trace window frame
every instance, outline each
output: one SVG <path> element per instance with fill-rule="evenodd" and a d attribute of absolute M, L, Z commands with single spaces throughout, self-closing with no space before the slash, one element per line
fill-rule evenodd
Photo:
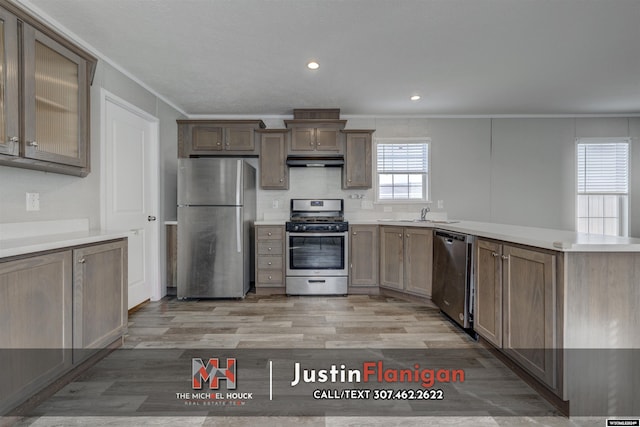
<path fill-rule="evenodd" d="M 432 141 L 430 137 L 392 137 L 390 138 L 382 137 L 380 138 L 374 138 L 374 143 L 372 152 L 373 160 L 373 184 L 375 204 L 401 205 L 431 203 L 432 161 Z M 378 144 L 392 144 L 394 143 L 403 144 L 427 144 L 427 172 L 423 175 L 426 175 L 426 185 L 423 191 L 423 197 L 420 199 L 380 199 L 379 195 L 380 191 L 379 186 L 378 157 Z"/>
<path fill-rule="evenodd" d="M 579 217 L 579 197 L 582 195 L 611 195 L 626 196 L 626 203 L 621 203 L 619 198 L 618 205 L 620 210 L 618 216 L 618 237 L 629 237 L 631 197 L 632 169 L 632 137 L 579 137 L 575 139 L 574 156 L 575 168 L 574 177 L 575 181 L 574 190 L 575 197 L 574 214 L 574 228 L 576 232 L 585 233 L 579 230 L 579 219 L 585 217 Z M 628 147 L 627 160 L 627 193 L 621 193 L 602 192 L 584 193 L 579 193 L 579 181 L 578 177 L 579 169 L 579 161 L 578 157 L 579 149 L 579 145 L 588 144 L 618 144 L 620 143 L 626 143 Z M 604 233 L 596 235 L 609 235 Z M 601 217 L 592 217 L 596 219 Z"/>

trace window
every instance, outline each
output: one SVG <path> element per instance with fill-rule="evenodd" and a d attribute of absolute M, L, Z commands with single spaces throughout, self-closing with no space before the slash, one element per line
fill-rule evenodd
<path fill-rule="evenodd" d="M 423 202 L 429 200 L 429 158 L 430 140 L 425 138 L 418 139 L 382 139 L 376 141 L 376 172 L 377 177 L 376 192 L 376 201 L 383 202 L 399 201 L 406 202 Z"/>
<path fill-rule="evenodd" d="M 576 228 L 578 232 L 619 236 L 628 236 L 629 155 L 629 139 L 582 138 L 577 141 L 577 221 Z"/>

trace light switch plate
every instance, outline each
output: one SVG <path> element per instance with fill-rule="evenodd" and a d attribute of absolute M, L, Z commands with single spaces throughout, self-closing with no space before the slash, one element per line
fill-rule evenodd
<path fill-rule="evenodd" d="M 26 193 L 26 210 L 29 211 L 39 211 L 40 209 L 39 197 L 39 193 Z"/>

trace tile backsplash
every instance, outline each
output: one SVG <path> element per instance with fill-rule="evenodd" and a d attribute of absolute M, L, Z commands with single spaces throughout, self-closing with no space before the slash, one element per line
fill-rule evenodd
<path fill-rule="evenodd" d="M 311 168 L 291 168 L 289 173 L 290 189 L 285 191 L 273 190 L 258 190 L 257 201 L 257 220 L 285 220 L 289 219 L 290 200 L 296 198 L 336 198 L 345 200 L 345 219 L 350 220 L 372 220 L 384 218 L 409 219 L 417 218 L 421 208 L 425 206 L 419 204 L 403 205 L 393 205 L 391 212 L 384 211 L 384 207 L 389 205 L 374 204 L 375 195 L 372 189 L 342 190 L 342 168 L 337 167 Z"/>

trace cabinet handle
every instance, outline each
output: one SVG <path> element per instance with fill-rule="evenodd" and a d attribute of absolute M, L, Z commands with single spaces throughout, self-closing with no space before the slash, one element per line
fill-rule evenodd
<path fill-rule="evenodd" d="M 268 251 L 272 251 L 272 248 L 270 247 L 269 246 Z"/>
<path fill-rule="evenodd" d="M 311 146 L 315 145 L 314 144 L 311 140 L 310 145 Z"/>
<path fill-rule="evenodd" d="M 272 232 L 268 232 L 268 234 L 267 232 L 268 236 L 272 236 Z"/>
<path fill-rule="evenodd" d="M 19 138 L 16 136 L 12 136 L 14 137 L 9 138 L 9 142 L 15 143 L 19 142 Z"/>
<path fill-rule="evenodd" d="M 86 260 L 83 256 L 83 258 L 80 258 L 78 261 L 78 263 L 83 264 L 87 261 Z"/>
<path fill-rule="evenodd" d="M 400 233 L 399 232 L 398 237 L 402 238 L 402 233 Z"/>
<path fill-rule="evenodd" d="M 503 255 L 500 257 L 504 260 L 508 260 L 509 258 L 509 256 L 507 255 Z"/>
<path fill-rule="evenodd" d="M 35 141 L 28 141 L 27 144 L 28 146 L 37 147 L 38 147 L 38 143 Z"/>
<path fill-rule="evenodd" d="M 222 145 L 221 142 L 217 142 L 216 146 L 217 145 L 218 146 Z"/>
<path fill-rule="evenodd" d="M 267 279 L 272 280 L 272 276 L 271 275 L 267 277 L 269 278 Z"/>
<path fill-rule="evenodd" d="M 410 234 L 406 234 L 406 237 L 409 238 L 410 236 Z"/>
<path fill-rule="evenodd" d="M 357 232 L 353 231 L 355 232 L 351 233 L 355 236 L 356 234 L 357 236 Z"/>
<path fill-rule="evenodd" d="M 272 264 L 272 262 L 268 262 L 268 265 L 271 266 Z"/>
<path fill-rule="evenodd" d="M 493 252 L 492 251 L 492 256 L 495 257 L 499 257 L 500 255 L 499 253 Z"/>
<path fill-rule="evenodd" d="M 285 181 L 284 180 L 284 178 L 282 178 L 278 181 L 281 182 Z"/>
<path fill-rule="evenodd" d="M 351 183 L 352 181 L 352 179 L 348 179 L 347 182 Z"/>

